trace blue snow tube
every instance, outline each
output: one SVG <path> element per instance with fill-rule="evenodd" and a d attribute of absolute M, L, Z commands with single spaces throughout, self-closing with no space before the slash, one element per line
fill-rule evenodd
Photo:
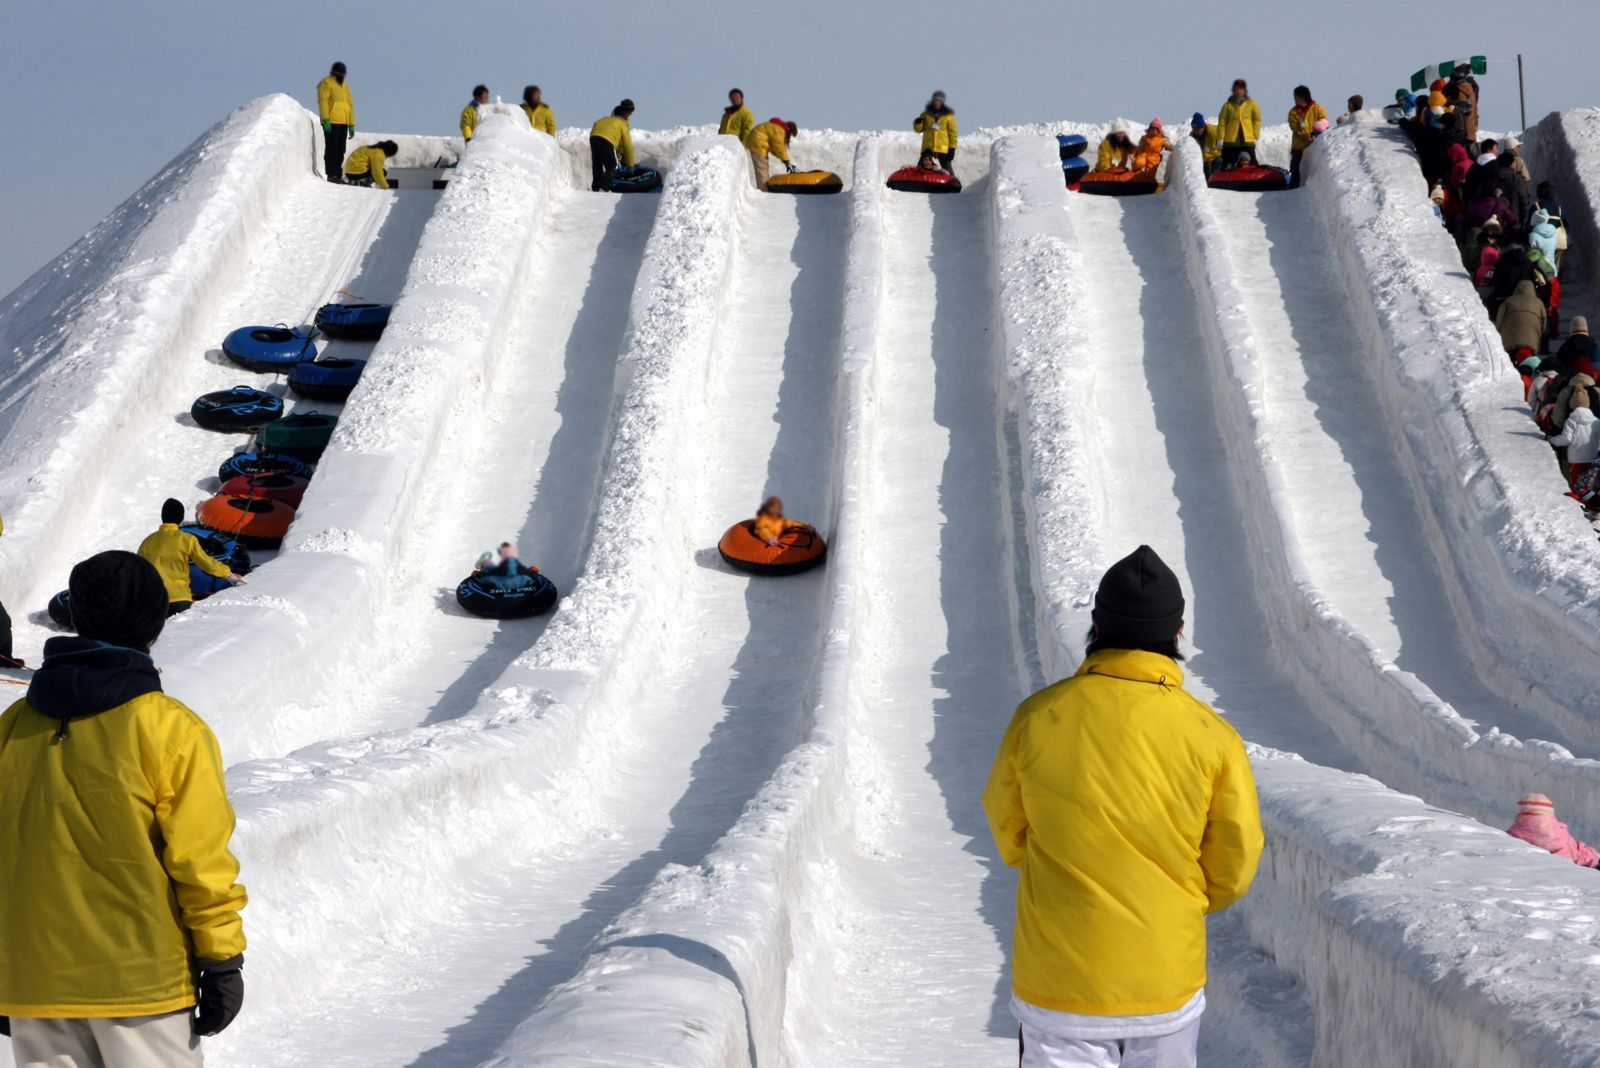
<path fill-rule="evenodd" d="M 317 351 L 309 333 L 279 325 L 275 326 L 255 326 L 240 328 L 227 335 L 222 346 L 224 354 L 236 363 L 250 370 L 266 373 L 281 373 L 302 362 L 316 359 Z"/>
<path fill-rule="evenodd" d="M 230 389 L 204 394 L 195 401 L 191 408 L 191 416 L 201 428 L 227 432 L 244 432 L 253 433 L 284 415 L 284 404 L 281 398 L 265 391 L 242 385 Z"/>
<path fill-rule="evenodd" d="M 192 562 L 189 566 L 189 583 L 192 596 L 195 601 L 200 601 L 231 586 L 229 580 L 208 575 Z"/>
<path fill-rule="evenodd" d="M 663 185 L 663 178 L 660 172 L 653 168 L 640 166 L 622 168 L 615 172 L 611 184 L 611 191 L 617 193 L 643 193 L 660 191 Z"/>
<path fill-rule="evenodd" d="M 504 573 L 503 566 L 461 581 L 456 592 L 458 604 L 469 613 L 485 618 L 502 619 L 518 618 L 542 614 L 554 605 L 559 595 L 554 583 L 542 574 L 519 568 L 512 574 Z"/>
<path fill-rule="evenodd" d="M 237 537 L 196 524 L 185 524 L 179 529 L 196 537 L 203 551 L 217 561 L 226 565 L 234 572 L 241 575 L 249 573 L 254 567 L 248 550 Z M 205 575 L 191 564 L 191 585 L 197 575 Z"/>
<path fill-rule="evenodd" d="M 324 335 L 336 339 L 366 341 L 377 340 L 381 335 L 390 317 L 392 305 L 369 303 L 350 304 L 326 304 L 318 310 L 315 317 L 315 325 Z"/>
<path fill-rule="evenodd" d="M 1071 185 L 1081 181 L 1084 176 L 1090 172 L 1090 164 L 1088 160 L 1082 157 L 1073 157 L 1062 160 L 1061 164 L 1066 184 Z"/>
<path fill-rule="evenodd" d="M 313 400 L 344 401 L 349 395 L 363 373 L 367 360 L 341 358 L 327 358 L 299 364 L 292 371 L 288 380 L 289 389 L 300 397 Z"/>
<path fill-rule="evenodd" d="M 1087 139 L 1081 134 L 1064 134 L 1057 137 L 1061 160 L 1065 161 L 1082 156 L 1086 152 L 1088 145 Z"/>
<path fill-rule="evenodd" d="M 242 476 L 267 475 L 275 474 L 309 479 L 315 472 L 314 466 L 295 457 L 280 453 L 262 451 L 237 453 L 221 463 L 218 474 L 220 481 L 225 483 Z"/>

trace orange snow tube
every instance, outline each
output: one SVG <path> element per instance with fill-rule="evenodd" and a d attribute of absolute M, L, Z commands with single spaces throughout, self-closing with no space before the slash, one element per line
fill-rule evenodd
<path fill-rule="evenodd" d="M 1153 194 L 1160 190 L 1155 171 L 1091 171 L 1080 179 L 1079 192 L 1099 195 L 1126 196 Z"/>
<path fill-rule="evenodd" d="M 753 519 L 734 524 L 721 538 L 718 548 L 723 559 L 734 568 L 755 574 L 779 576 L 799 573 L 821 564 L 826 556 L 827 546 L 820 535 L 810 531 L 794 530 L 782 536 L 777 546 L 770 546 L 755 536 Z"/>
<path fill-rule="evenodd" d="M 283 501 L 219 494 L 202 503 L 195 515 L 199 523 L 212 530 L 234 536 L 248 547 L 270 548 L 278 546 L 295 518 L 295 509 Z"/>

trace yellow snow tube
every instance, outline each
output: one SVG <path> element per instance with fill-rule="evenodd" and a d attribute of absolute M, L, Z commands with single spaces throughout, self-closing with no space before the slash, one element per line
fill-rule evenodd
<path fill-rule="evenodd" d="M 834 172 L 818 170 L 776 174 L 768 179 L 768 191 L 778 193 L 801 194 L 831 194 L 841 192 L 843 187 L 842 179 Z"/>

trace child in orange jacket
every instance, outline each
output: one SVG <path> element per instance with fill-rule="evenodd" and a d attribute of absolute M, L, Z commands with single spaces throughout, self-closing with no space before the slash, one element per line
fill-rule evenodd
<path fill-rule="evenodd" d="M 754 533 L 757 538 L 770 546 L 776 547 L 783 535 L 796 530 L 813 531 L 812 525 L 785 518 L 783 501 L 780 497 L 770 496 L 760 505 L 754 520 Z"/>
<path fill-rule="evenodd" d="M 1155 172 L 1160 166 L 1163 153 L 1167 147 L 1167 141 L 1161 120 L 1157 117 L 1152 121 L 1138 146 L 1133 159 L 1132 169 L 1137 172 Z"/>

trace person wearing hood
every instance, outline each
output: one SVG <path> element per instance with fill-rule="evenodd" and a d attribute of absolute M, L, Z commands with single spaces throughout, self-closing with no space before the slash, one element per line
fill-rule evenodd
<path fill-rule="evenodd" d="M 718 128 L 718 135 L 730 135 L 736 137 L 742 145 L 746 143 L 756 124 L 752 110 L 745 105 L 745 98 L 741 89 L 735 88 L 728 92 L 729 105 L 725 109 Z"/>
<path fill-rule="evenodd" d="M 460 118 L 459 126 L 464 142 L 470 143 L 480 119 L 480 108 L 488 103 L 490 94 L 487 87 L 481 84 L 474 87 L 471 100 L 463 109 Z"/>
<path fill-rule="evenodd" d="M 1161 120 L 1158 116 L 1151 121 L 1136 150 L 1132 164 L 1132 169 L 1137 172 L 1154 174 L 1161 164 L 1163 155 L 1167 148 L 1167 140 Z"/>
<path fill-rule="evenodd" d="M 1124 119 L 1118 118 L 1112 122 L 1108 133 L 1098 149 L 1095 171 L 1099 173 L 1120 173 L 1129 170 L 1133 162 L 1136 150 L 1130 138 L 1128 124 Z"/>
<path fill-rule="evenodd" d="M 1537 353 L 1545 335 L 1547 319 L 1545 306 L 1538 296 L 1531 280 L 1520 281 L 1511 296 L 1500 304 L 1495 314 L 1495 321 L 1505 353 L 1515 355 L 1519 350 L 1526 349 L 1531 353 Z"/>
<path fill-rule="evenodd" d="M 1465 219 L 1466 225 L 1470 228 L 1481 228 L 1492 218 L 1498 221 L 1503 232 L 1508 231 L 1517 224 L 1516 215 L 1498 187 L 1485 188 L 1476 198 L 1467 201 Z"/>
<path fill-rule="evenodd" d="M 1351 95 L 1347 101 L 1347 111 L 1339 116 L 1336 121 L 1336 125 L 1342 126 L 1355 120 L 1356 116 L 1364 109 L 1364 97 L 1360 95 Z"/>
<path fill-rule="evenodd" d="M 1106 571 L 1095 597 L 1085 658 L 1072 676 L 1035 693 L 1015 709 L 981 799 L 1002 860 L 1019 871 L 1012 957 L 1012 1013 L 1020 1022 L 1021 1068 L 1107 1065 L 1193 1066 L 1206 996 L 1206 916 L 1228 908 L 1249 890 L 1264 844 L 1252 770 L 1242 740 L 1230 724 L 1185 689 L 1179 646 L 1186 606 L 1178 579 L 1151 547 L 1143 545 Z"/>
<path fill-rule="evenodd" d="M 1556 819 L 1554 805 L 1548 796 L 1538 793 L 1524 794 L 1518 803 L 1518 811 L 1508 834 L 1583 867 L 1600 868 L 1600 851 L 1577 839 L 1572 835 L 1567 825 Z"/>
<path fill-rule="evenodd" d="M 169 595 L 168 615 L 173 615 L 186 610 L 193 605 L 189 567 L 192 563 L 206 574 L 238 584 L 244 581 L 228 567 L 206 554 L 194 535 L 179 529 L 184 520 L 184 509 L 180 501 L 168 498 L 162 506 L 160 527 L 141 543 L 137 554 L 153 565 L 165 584 Z"/>
<path fill-rule="evenodd" d="M 788 144 L 799 132 L 795 123 L 774 117 L 754 128 L 745 143 L 751 160 L 757 189 L 764 192 L 768 190 L 769 164 L 769 155 L 775 155 L 791 174 L 795 169 L 789 159 Z"/>
<path fill-rule="evenodd" d="M 1234 81 L 1231 93 L 1219 112 L 1218 125 L 1222 148 L 1221 165 L 1222 170 L 1232 169 L 1244 153 L 1254 153 L 1255 143 L 1259 139 L 1262 121 L 1259 104 L 1249 96 L 1247 82 L 1241 78 Z"/>
<path fill-rule="evenodd" d="M 324 136 L 324 170 L 328 181 L 334 184 L 342 184 L 342 167 L 348 138 L 355 136 L 354 111 L 349 87 L 346 81 L 346 65 L 342 62 L 334 62 L 328 75 L 317 84 L 318 109 Z"/>
<path fill-rule="evenodd" d="M 240 914 L 247 900 L 229 844 L 235 826 L 216 737 L 198 715 L 165 692 L 149 651 L 166 623 L 168 590 L 152 564 L 126 551 L 105 551 L 74 566 L 68 585 L 76 637 L 51 637 L 25 697 L 0 714 L 0 854 L 0 1016 L 7 1017 L 17 1064 L 78 1068 L 201 1066 L 200 1040 L 226 1029 L 242 1007 L 245 940 Z"/>
<path fill-rule="evenodd" d="M 344 164 L 346 184 L 363 187 L 374 187 L 388 191 L 391 187 L 386 175 L 387 161 L 398 153 L 398 143 L 392 140 L 383 140 L 354 150 Z"/>
<path fill-rule="evenodd" d="M 1288 123 L 1291 135 L 1290 169 L 1293 179 L 1298 182 L 1301 159 L 1305 150 L 1310 147 L 1317 133 L 1315 127 L 1318 122 L 1326 122 L 1328 117 L 1325 108 L 1314 100 L 1308 86 L 1300 85 L 1293 90 L 1294 103 L 1288 113 Z"/>
<path fill-rule="evenodd" d="M 1558 434 L 1548 439 L 1552 446 L 1566 448 L 1565 458 L 1570 489 L 1576 489 L 1579 479 L 1594 466 L 1600 447 L 1600 423 L 1591 407 L 1579 405 L 1570 408 Z M 1592 388 L 1593 379 L 1585 375 L 1574 377 L 1574 383 L 1580 378 L 1588 378 Z M 1592 399 L 1593 392 L 1591 387 L 1584 393 Z"/>
<path fill-rule="evenodd" d="M 592 126 L 590 139 L 592 170 L 591 191 L 611 191 L 611 184 L 620 166 L 632 168 L 635 164 L 634 150 L 631 138 L 631 117 L 636 107 L 630 98 L 625 98 L 612 111 L 610 115 L 596 121 Z"/>
<path fill-rule="evenodd" d="M 1481 295 L 1487 298 L 1489 294 L 1489 284 L 1500 255 L 1500 241 L 1503 231 L 1496 218 L 1491 217 L 1483 227 L 1469 232 L 1468 246 L 1463 261 Z"/>
<path fill-rule="evenodd" d="M 922 134 L 921 150 L 935 155 L 945 172 L 953 174 L 953 162 L 958 142 L 958 126 L 953 110 L 947 106 L 945 93 L 941 90 L 934 92 L 924 110 L 913 123 L 913 130 Z"/>
<path fill-rule="evenodd" d="M 1558 236 L 1557 228 L 1552 222 L 1549 213 L 1542 208 L 1536 208 L 1531 215 L 1528 233 L 1528 242 L 1530 246 L 1539 250 L 1552 265 L 1552 270 L 1559 274 L 1559 269 L 1556 263 L 1558 252 L 1557 246 Z"/>
<path fill-rule="evenodd" d="M 527 116 L 533 129 L 555 137 L 558 132 L 552 109 L 542 101 L 542 91 L 538 85 L 525 86 L 521 108 Z"/>
<path fill-rule="evenodd" d="M 1468 202 L 1479 197 L 1488 189 L 1498 187 L 1500 178 L 1499 156 L 1500 150 L 1498 143 L 1492 139 L 1486 139 L 1462 182 L 1462 190 L 1465 198 Z"/>
<path fill-rule="evenodd" d="M 1190 137 L 1201 147 L 1204 172 L 1209 175 L 1221 154 L 1218 127 L 1213 123 L 1207 123 L 1203 114 L 1197 111 L 1191 118 Z"/>

